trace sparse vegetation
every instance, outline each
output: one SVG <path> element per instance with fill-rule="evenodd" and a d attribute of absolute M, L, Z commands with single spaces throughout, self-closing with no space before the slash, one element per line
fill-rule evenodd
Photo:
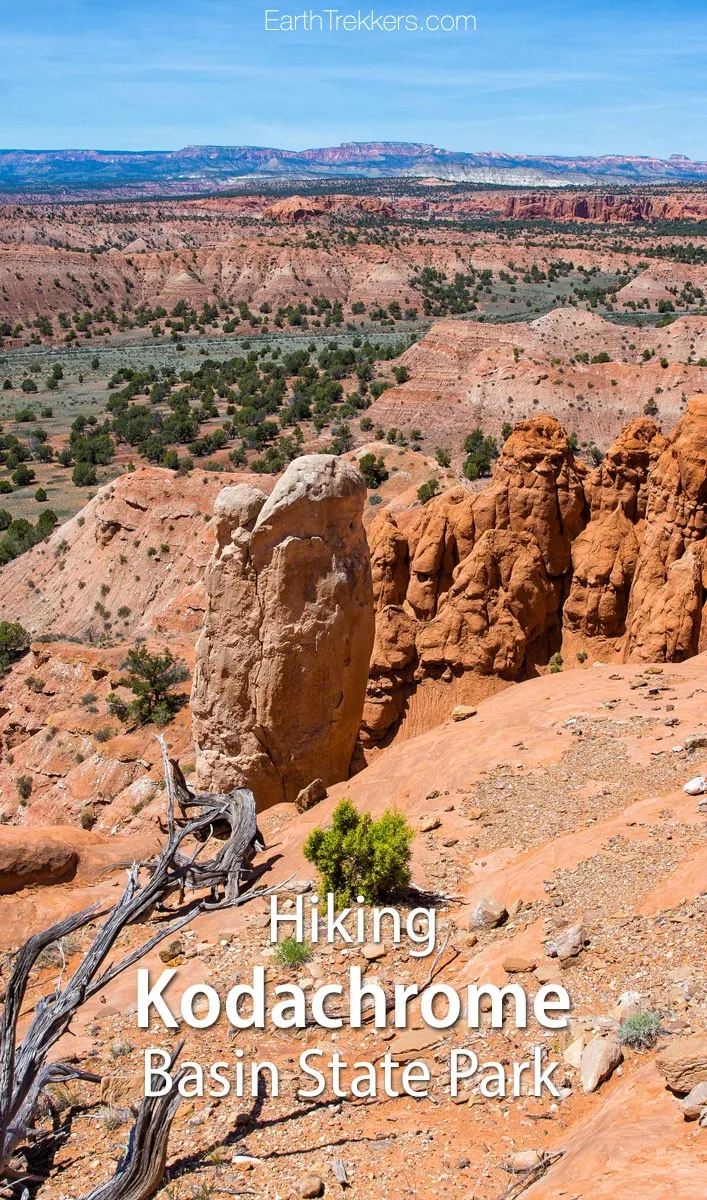
<path fill-rule="evenodd" d="M 174 716 L 183 703 L 183 696 L 174 689 L 189 678 L 189 671 L 183 662 L 175 658 L 169 648 L 161 654 L 150 654 L 145 647 L 130 650 L 122 667 L 128 673 L 119 680 L 118 684 L 131 690 L 135 698 L 128 707 L 128 712 L 138 724 L 153 722 L 158 725 L 167 724 Z M 111 702 L 109 696 L 109 709 L 116 714 L 116 701 Z"/>
<path fill-rule="evenodd" d="M 303 965 L 309 959 L 311 952 L 310 946 L 306 939 L 300 942 L 294 937 L 288 937 L 279 943 L 276 954 L 276 959 L 281 966 L 292 967 Z"/>
<path fill-rule="evenodd" d="M 359 894 L 368 904 L 401 898 L 410 882 L 409 865 L 413 832 L 403 814 L 393 809 L 386 810 L 377 822 L 368 813 L 360 814 L 348 799 L 343 799 L 334 811 L 330 829 L 314 828 L 305 842 L 304 855 L 319 871 L 323 891 L 334 893 L 338 905 L 342 906 L 353 902 Z"/>
<path fill-rule="evenodd" d="M 636 1050 L 649 1049 L 654 1045 L 661 1033 L 662 1014 L 656 1011 L 644 1010 L 628 1016 L 621 1024 L 619 1028 L 619 1037 L 622 1044 Z"/>

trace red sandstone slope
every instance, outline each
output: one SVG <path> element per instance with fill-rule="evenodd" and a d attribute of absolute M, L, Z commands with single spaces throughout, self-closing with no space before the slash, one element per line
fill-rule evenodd
<path fill-rule="evenodd" d="M 214 500 L 222 486 L 245 477 L 242 473 L 224 474 L 196 471 L 185 477 L 160 468 L 146 468 L 125 474 L 102 488 L 82 512 L 57 529 L 48 540 L 1 569 L 0 619 L 19 620 L 33 634 L 80 638 L 91 643 L 105 637 L 127 640 L 147 631 L 194 634 L 202 622 L 204 606 L 203 577 L 214 539 L 211 521 Z M 265 476 L 263 485 L 266 491 L 273 481 Z"/>
<path fill-rule="evenodd" d="M 584 1094 L 577 1057 L 595 1037 L 614 1036 L 626 994 L 637 992 L 646 1008 L 662 1011 L 674 1045 L 705 1030 L 704 898 L 700 899 L 706 852 L 704 815 L 681 788 L 686 775 L 705 767 L 704 750 L 671 752 L 677 735 L 666 731 L 665 721 L 678 719 L 680 733 L 704 734 L 701 658 L 654 675 L 635 665 L 589 668 L 581 678 L 571 672 L 529 682 L 482 703 L 476 716 L 393 747 L 306 815 L 280 804 L 261 817 L 266 840 L 277 851 L 266 881 L 312 879 L 312 869 L 302 856 L 303 839 L 315 825 L 325 823 L 344 794 L 376 816 L 393 803 L 419 828 L 414 844 L 413 880 L 424 891 L 462 897 L 438 906 L 439 946 L 449 938 L 436 981 L 462 990 L 468 982 L 517 983 L 532 997 L 548 973 L 567 988 L 574 1004 L 569 1029 L 542 1031 L 532 1020 L 526 1030 L 436 1031 L 425 1028 L 414 1003 L 409 1028 L 383 1040 L 367 1023 L 362 1030 L 342 1029 L 333 1042 L 311 1028 L 305 1035 L 239 1032 L 239 1049 L 277 1062 L 285 1081 L 279 1097 L 264 1096 L 250 1122 L 240 1121 L 239 1153 L 249 1154 L 248 1186 L 268 1194 L 289 1194 L 306 1171 L 329 1179 L 330 1163 L 321 1146 L 335 1144 L 352 1184 L 363 1197 L 381 1194 L 397 1200 L 410 1192 L 400 1155 L 423 1157 L 425 1167 L 414 1187 L 423 1200 L 440 1194 L 496 1200 L 509 1180 L 504 1168 L 516 1151 L 564 1151 L 533 1189 L 544 1200 L 566 1191 L 582 1200 L 609 1200 L 617 1194 L 661 1200 L 675 1179 L 685 1200 L 701 1200 L 706 1161 L 702 1130 L 685 1121 L 656 1066 L 655 1053 L 625 1049 L 623 1065 L 596 1093 Z M 135 979 L 125 976 L 94 998 L 74 1023 L 70 1043 L 75 1060 L 107 1075 L 102 1091 L 77 1083 L 76 1099 L 90 1107 L 127 1105 L 140 1096 L 142 1051 L 157 1035 L 135 1029 Z M 301 1050 L 321 1045 L 350 1059 L 423 1057 L 433 1069 L 431 1116 L 420 1126 L 420 1100 L 304 1105 L 295 1097 L 291 1075 Z M 264 905 L 203 916 L 179 941 L 179 988 L 203 981 L 223 990 L 267 961 L 269 985 L 294 982 L 294 974 L 271 956 Z M 445 1068 L 450 1047 L 474 1047 L 483 1060 L 522 1061 L 536 1044 L 558 1065 L 562 1097 L 486 1099 L 472 1085 L 452 1100 Z M 362 966 L 371 983 L 422 980 L 430 968 L 387 940 L 373 966 L 356 947 L 317 945 L 295 977 L 309 988 L 343 980 L 350 966 Z M 21 891 L 3 899 L 2 945 L 11 946 L 47 919 L 115 893 L 110 880 L 81 877 L 71 885 Z M 234 1123 L 230 1104 L 213 1105 L 203 1121 L 205 1101 L 191 1101 L 177 1114 L 169 1161 L 181 1161 L 182 1182 L 192 1180 L 183 1158 L 227 1142 Z M 45 1189 L 48 1200 L 85 1191 L 87 1166 L 81 1143 L 70 1138 Z M 232 1057 L 225 1025 L 187 1033 L 186 1057 L 204 1062 Z M 467 932 L 468 915 L 480 895 L 495 897 L 510 913 L 498 928 Z M 105 1178 L 113 1169 L 115 1136 L 96 1119 L 91 1176 Z M 585 948 L 561 964 L 547 955 L 544 946 L 578 922 L 584 926 Z M 199 1161 L 198 1186 L 224 1186 L 224 1168 L 213 1153 Z M 155 951 L 145 963 L 156 973 L 164 967 Z M 127 934 L 131 945 L 147 933 L 139 926 Z M 237 1188 L 241 1166 L 228 1163 Z"/>
<path fill-rule="evenodd" d="M 670 430 L 683 412 L 687 396 L 707 389 L 707 368 L 695 365 L 696 360 L 707 357 L 707 318 L 683 317 L 667 328 L 629 332 L 599 316 L 570 309 L 555 310 L 534 321 L 495 325 L 470 321 L 440 321 L 400 359 L 412 375 L 408 383 L 383 393 L 369 411 L 374 421 L 385 427 L 421 428 L 431 440 L 458 452 L 467 433 L 477 425 L 497 435 L 503 424 L 527 418 L 538 412 L 550 412 L 583 442 L 593 442 L 605 448 L 628 422 L 640 416 L 648 401 L 657 405 L 664 428 Z M 576 358 L 577 353 L 593 358 L 606 352 L 612 361 L 588 364 Z M 650 361 L 642 362 L 643 351 L 654 352 Z"/>

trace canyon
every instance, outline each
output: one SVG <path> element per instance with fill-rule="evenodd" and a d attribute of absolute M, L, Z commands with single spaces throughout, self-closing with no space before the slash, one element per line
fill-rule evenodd
<path fill-rule="evenodd" d="M 411 194 L 213 196 L 159 206 L 21 204 L 0 210 L 3 341 L 3 455 L 24 445 L 37 482 L 22 487 L 0 463 L 8 516 L 36 518 L 45 502 L 30 496 L 39 483 L 61 516 L 53 530 L 0 567 L 0 621 L 23 627 L 0 682 L 0 990 L 26 937 L 90 904 L 113 904 L 132 862 L 146 862 L 164 844 L 167 800 L 159 733 L 193 791 L 252 788 L 264 844 L 253 865 L 291 913 L 320 886 L 303 845 L 344 798 L 374 818 L 395 807 L 412 827 L 412 888 L 401 907 L 435 906 L 439 954 L 418 961 L 403 944 L 312 944 L 307 961 L 289 966 L 269 939 L 268 897 L 202 915 L 139 965 L 178 970 L 180 989 L 208 981 L 220 989 L 264 966 L 268 985 L 339 986 L 354 966 L 371 985 L 523 986 L 530 1000 L 550 982 L 566 987 L 573 1005 L 567 1027 L 429 1029 L 415 1000 L 407 1029 L 239 1031 L 237 1053 L 277 1063 L 281 1095 L 183 1100 L 177 1113 L 160 1200 L 246 1191 L 285 1196 L 338 1195 L 340 1159 L 353 1196 L 499 1198 L 516 1181 L 531 1200 L 636 1198 L 702 1200 L 706 1165 L 705 1114 L 707 995 L 705 964 L 707 843 L 705 677 L 707 658 L 707 313 L 701 312 L 701 195 L 670 187 L 671 195 L 533 191 Z M 142 1057 L 155 1032 L 136 1028 L 134 976 L 111 980 L 79 1011 L 60 1052 L 102 1080 L 76 1079 L 51 1091 L 67 1126 L 38 1197 L 61 1200 L 112 1174 L 142 1089 Z M 384 1097 L 375 1107 L 349 1095 L 303 1104 L 292 1087 L 299 1056 L 318 1047 L 343 1061 L 426 1058 L 431 1067 L 430 1099 Z M 484 1097 L 472 1080 L 453 1097 L 447 1064 L 455 1047 L 494 1061 L 558 1061 L 559 1096 Z M 169 418 L 185 389 L 200 420 L 173 468 L 125 438 L 112 422 L 134 409 Z M 66 486 L 58 457 L 43 461 L 33 429 L 40 419 L 56 456 L 69 447 L 77 415 L 116 441 L 91 486 Z M 162 725 L 136 714 L 126 672 L 130 652 L 169 656 L 181 668 Z M 96 924 L 49 949 L 31 975 L 28 999 L 45 993 L 89 951 Z M 313 389 L 288 458 L 264 464 L 236 422 L 257 402 L 272 447 L 295 435 L 288 413 Z M 123 315 L 104 332 L 81 321 L 68 343 L 57 316 L 83 306 L 86 297 Z M 235 1058 L 221 1026 L 186 1033 L 189 1059 Z M 124 932 L 128 951 L 160 929 L 165 915 L 153 910 Z M 658 1021 L 651 1044 L 623 1041 L 627 1020 L 640 1014 Z M 167 313 L 209 304 L 218 314 L 171 333 Z M 278 305 L 298 307 L 306 298 L 306 327 L 274 324 Z M 695 221 L 694 236 L 676 232 L 645 235 L 652 222 Z M 464 444 L 473 431 L 494 443 L 480 467 Z M 142 304 L 167 310 L 145 326 L 133 322 Z M 255 320 L 225 331 L 241 300 Z M 194 446 L 219 428 L 224 438 L 201 453 Z M 340 324 L 314 299 L 341 304 Z M 355 357 L 379 337 L 380 357 Z M 42 1107 L 36 1123 L 45 1130 L 56 1117 Z M 48 313 L 51 334 L 32 324 Z"/>

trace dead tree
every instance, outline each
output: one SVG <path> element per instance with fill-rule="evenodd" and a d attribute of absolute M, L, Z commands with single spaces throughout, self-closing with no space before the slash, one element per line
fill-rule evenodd
<path fill-rule="evenodd" d="M 168 1139 L 172 1122 L 181 1098 L 178 1088 L 179 1083 L 184 1074 L 183 1070 L 175 1075 L 172 1090 L 164 1096 L 144 1098 L 130 1135 L 126 1154 L 120 1161 L 112 1178 L 86 1195 L 82 1200 L 141 1200 L 154 1194 L 159 1188 L 163 1178 L 166 1164 Z M 172 1057 L 172 1064 L 183 1046 L 181 1042 Z"/>
<path fill-rule="evenodd" d="M 159 944 L 183 928 L 200 912 L 218 905 L 217 896 L 222 889 L 221 906 L 238 905 L 276 891 L 276 886 L 239 895 L 239 879 L 247 860 L 252 859 L 257 827 L 253 797 L 241 805 L 232 796 L 214 797 L 214 804 L 198 803 L 199 815 L 177 825 L 174 814 L 174 789 L 164 741 L 159 738 L 163 750 L 168 801 L 166 846 L 152 862 L 131 865 L 123 894 L 111 908 L 102 912 L 95 904 L 32 936 L 18 952 L 8 983 L 0 1025 L 0 1178 L 18 1183 L 29 1179 L 12 1161 L 22 1144 L 35 1135 L 32 1124 L 37 1101 L 45 1086 L 53 1081 L 81 1078 L 99 1082 L 101 1078 L 69 1064 L 48 1061 L 49 1053 L 69 1028 L 78 1009 Z M 113 1179 L 89 1195 L 94 1200 L 145 1200 L 154 1193 L 162 1175 L 170 1126 L 179 1101 L 178 1090 L 168 1097 L 144 1101 L 132 1134 L 128 1153 Z M 97 920 L 102 920 L 90 947 L 66 983 L 63 968 L 54 992 L 39 999 L 22 1042 L 17 1045 L 17 1027 L 32 969 L 44 949 Z M 199 896 L 175 920 L 164 923 L 153 936 L 117 960 L 107 961 L 123 931 L 163 905 L 170 896 L 209 889 L 209 897 Z M 223 845 L 212 859 L 200 859 L 216 827 L 231 829 Z M 188 839 L 202 838 L 195 851 L 188 855 L 182 848 Z"/>
<path fill-rule="evenodd" d="M 189 879 L 190 886 L 217 888 L 222 879 L 227 877 L 226 900 L 233 901 L 239 894 L 241 873 L 251 864 L 255 854 L 265 849 L 265 841 L 257 823 L 255 799 L 251 790 L 237 787 L 227 794 L 193 792 L 188 786 L 178 763 L 167 758 L 163 742 L 165 773 L 171 806 L 177 803 L 183 815 L 177 823 L 183 826 L 191 821 L 190 810 L 200 811 L 206 818 L 202 828 L 195 833 L 197 840 L 207 840 L 212 837 L 226 840 L 225 847 L 208 863 L 195 863 Z M 214 876 L 214 881 L 207 877 L 210 871 Z"/>

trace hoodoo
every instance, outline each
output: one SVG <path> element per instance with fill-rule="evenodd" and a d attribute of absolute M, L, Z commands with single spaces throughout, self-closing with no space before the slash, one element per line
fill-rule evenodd
<path fill-rule="evenodd" d="M 282 476 L 269 499 L 249 485 L 223 489 L 216 502 L 217 544 L 206 573 L 207 606 L 204 627 L 197 646 L 192 702 L 199 786 L 224 792 L 241 783 L 255 791 L 260 809 L 294 797 L 316 777 L 327 785 L 347 778 L 361 718 L 374 633 L 374 619 L 370 559 L 361 516 L 367 489 L 355 466 L 335 456 L 313 455 L 296 459 Z"/>

